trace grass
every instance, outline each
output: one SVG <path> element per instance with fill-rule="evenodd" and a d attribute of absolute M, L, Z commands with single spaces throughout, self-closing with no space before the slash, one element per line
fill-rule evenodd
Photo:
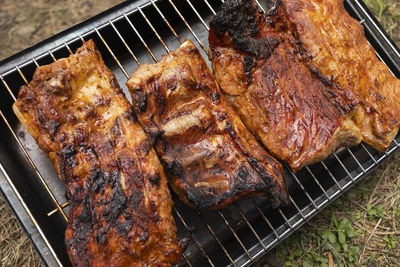
<path fill-rule="evenodd" d="M 305 267 L 312 266 L 400 266 L 400 187 L 400 154 L 397 154 L 342 197 L 320 213 L 304 226 L 258 262 L 255 266 L 301 266 Z M 8 56 L 82 20 L 123 0 L 106 0 L 102 1 L 88 0 L 81 1 L 75 0 L 66 1 L 56 0 L 17 1 L 11 0 L 3 0 L 0 9 L 0 59 Z M 40 266 L 41 263 L 29 240 L 8 208 L 6 202 L 0 197 L 0 266 Z M 396 43 L 400 46 L 400 2 L 396 0 L 365 0 L 365 1 Z"/>
<path fill-rule="evenodd" d="M 273 266 L 400 266 L 400 228 L 400 155 L 398 154 L 390 160 L 326 209 L 319 214 L 293 235 L 286 240 L 271 252 L 278 263 Z M 273 265 L 267 261 L 264 265 Z"/>

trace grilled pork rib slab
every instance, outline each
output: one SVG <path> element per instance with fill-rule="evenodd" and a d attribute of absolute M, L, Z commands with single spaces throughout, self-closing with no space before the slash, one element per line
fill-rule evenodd
<path fill-rule="evenodd" d="M 306 165 L 323 160 L 338 147 L 356 144 L 361 140 L 360 132 L 351 119 L 351 115 L 357 103 L 355 96 L 350 92 L 344 90 L 322 74 L 311 63 L 309 57 L 296 36 L 282 6 L 263 14 L 258 11 L 253 1 L 237 0 L 227 0 L 218 14 L 211 19 L 209 37 L 210 55 L 215 77 L 227 99 L 237 112 L 248 129 L 257 136 L 273 155 L 287 162 L 294 171 Z"/>
<path fill-rule="evenodd" d="M 147 133 L 153 140 L 157 151 L 165 168 L 170 175 L 170 184 L 184 202 L 192 206 L 203 208 L 220 208 L 242 196 L 266 194 L 276 207 L 288 199 L 281 165 L 269 156 L 248 131 L 229 105 L 219 91 L 211 73 L 200 53 L 193 43 L 189 41 L 185 41 L 180 48 L 165 56 L 157 64 L 143 64 L 138 69 L 128 80 L 127 85 L 131 93 L 134 108 L 140 122 Z"/>
<path fill-rule="evenodd" d="M 59 60 L 49 65 L 38 68 L 28 86 L 22 86 L 13 108 L 20 121 L 36 140 L 42 150 L 48 155 L 67 187 L 67 191 L 70 196 L 71 211 L 65 236 L 66 248 L 74 266 L 170 266 L 179 260 L 182 252 L 176 237 L 176 228 L 171 212 L 172 204 L 165 174 L 156 154 L 143 130 L 137 121 L 132 107 L 123 94 L 113 74 L 105 65 L 99 52 L 92 41 L 88 41 L 68 58 Z"/>
<path fill-rule="evenodd" d="M 353 118 L 357 125 L 361 130 L 364 141 L 380 151 L 386 150 L 395 137 L 400 126 L 400 80 L 395 78 L 384 64 L 378 60 L 374 49 L 368 42 L 364 34 L 363 26 L 349 15 L 345 9 L 342 0 L 283 0 L 289 18 L 293 24 L 303 45 L 312 57 L 313 64 L 321 70 L 322 74 L 329 76 L 343 88 L 354 93 L 360 101 Z"/>

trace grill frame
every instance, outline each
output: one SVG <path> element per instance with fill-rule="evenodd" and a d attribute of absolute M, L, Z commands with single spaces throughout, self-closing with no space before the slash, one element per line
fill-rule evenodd
<path fill-rule="evenodd" d="M 58 244 L 63 237 L 63 233 L 57 238 L 49 234 L 53 228 L 47 224 L 60 224 L 69 207 L 62 208 L 66 202 L 62 195 L 62 186 L 48 162 L 42 163 L 45 157 L 33 144 L 10 110 L 10 105 L 15 99 L 19 86 L 28 81 L 37 65 L 47 64 L 56 59 L 67 56 L 80 45 L 80 40 L 94 37 L 105 59 L 126 92 L 125 84 L 128 74 L 134 70 L 135 62 L 153 63 L 160 55 L 176 48 L 183 36 L 193 40 L 199 47 L 204 57 L 204 36 L 200 36 L 200 28 L 204 32 L 208 25 L 202 15 L 205 9 L 197 10 L 195 5 L 202 1 L 212 14 L 212 7 L 224 0 L 207 1 L 173 0 L 139 0 L 125 2 L 117 6 L 13 56 L 0 62 L 0 110 L 0 133 L 4 133 L 5 140 L 0 141 L 0 187 L 11 207 L 32 240 L 44 262 L 49 266 L 68 265 L 66 255 L 61 255 L 63 244 Z M 378 153 L 364 144 L 335 153 L 322 163 L 305 168 L 295 175 L 286 168 L 291 198 L 291 206 L 272 211 L 264 199 L 242 200 L 221 211 L 207 212 L 189 209 L 175 198 L 174 213 L 181 236 L 187 235 L 191 237 L 187 253 L 183 258 L 181 264 L 202 266 L 207 263 L 212 266 L 221 265 L 245 266 L 252 263 L 292 233 L 326 206 L 337 198 L 400 148 L 400 136 L 398 136 L 387 153 Z M 368 39 L 378 52 L 378 56 L 386 63 L 393 73 L 400 77 L 400 51 L 360 0 L 345 0 L 347 11 L 364 25 Z M 131 28 L 128 32 L 138 35 L 137 40 L 142 47 L 136 49 L 120 38 L 127 38 L 126 31 L 118 28 L 122 20 Z M 176 22 L 169 21 L 164 9 L 168 4 L 177 17 L 186 17 L 191 13 L 193 17 Z M 114 36 L 118 38 L 127 51 L 121 54 L 110 41 L 110 32 L 115 31 Z M 34 192 L 56 192 L 37 196 L 38 200 L 34 201 L 27 191 L 29 185 Z M 261 237 L 258 221 L 264 221 L 268 233 Z M 165 23 L 164 29 L 170 30 L 169 36 L 162 38 L 161 23 Z M 46 202 L 46 212 L 39 212 L 41 200 Z M 147 24 L 148 34 L 138 33 Z M 250 234 L 256 239 L 255 243 L 247 242 Z M 197 220 L 187 220 L 193 214 L 197 216 Z M 19 171 L 14 165 L 23 165 L 23 170 Z M 130 19 L 142 17 L 141 22 Z M 151 8 L 156 14 L 147 14 Z M 258 216 L 251 216 L 252 211 L 257 212 Z M 202 238 L 206 232 L 211 238 Z M 213 224 L 214 219 L 219 220 L 219 224 Z M 237 248 L 232 248 L 231 242 L 236 244 Z M 138 50 L 141 58 L 135 57 Z M 220 255 L 226 258 L 218 260 Z M 30 155 L 31 162 L 25 155 Z M 214 248 L 220 252 L 213 253 Z M 148 56 L 142 55 L 143 50 Z M 129 57 L 129 63 L 125 57 Z M 53 227 L 58 229 L 59 225 Z"/>

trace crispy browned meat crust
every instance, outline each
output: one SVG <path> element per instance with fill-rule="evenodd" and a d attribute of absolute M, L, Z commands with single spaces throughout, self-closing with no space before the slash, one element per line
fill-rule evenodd
<path fill-rule="evenodd" d="M 99 52 L 92 41 L 88 41 L 68 58 L 59 60 L 51 64 L 37 69 L 29 86 L 22 86 L 13 108 L 20 121 L 36 140 L 42 150 L 47 153 L 67 187 L 67 191 L 70 196 L 71 211 L 65 237 L 66 247 L 72 263 L 77 266 L 169 266 L 179 260 L 182 252 L 176 237 L 176 227 L 171 214 L 172 203 L 167 185 L 167 181 L 161 165 L 142 128 L 137 122 L 132 107 L 123 94 L 113 74 L 105 65 Z"/>
<path fill-rule="evenodd" d="M 287 162 L 294 171 L 306 165 L 323 160 L 338 147 L 360 143 L 361 137 L 359 130 L 350 118 L 357 103 L 356 99 L 352 93 L 343 89 L 322 74 L 311 63 L 309 57 L 296 37 L 296 33 L 289 22 L 282 7 L 270 11 L 266 14 L 259 13 L 253 1 L 237 0 L 227 0 L 220 11 L 211 21 L 209 38 L 210 54 L 216 79 L 227 98 L 251 132 L 256 135 L 272 154 Z"/>
<path fill-rule="evenodd" d="M 170 183 L 183 201 L 192 206 L 203 208 L 220 208 L 242 196 L 262 194 L 269 196 L 275 207 L 287 201 L 287 194 L 281 165 L 269 156 L 249 132 L 220 93 L 210 71 L 201 55 L 192 42 L 186 41 L 180 48 L 166 56 L 156 64 L 144 64 L 132 75 L 127 84 L 132 96 L 134 108 L 142 125 L 147 133 L 154 140 L 157 151 L 166 170 L 171 176 Z"/>
<path fill-rule="evenodd" d="M 343 5 L 343 0 L 283 0 L 289 17 L 295 27 L 304 46 L 312 57 L 313 64 L 320 69 L 323 74 L 329 76 L 343 88 L 354 93 L 360 99 L 360 104 L 354 114 L 354 120 L 361 131 L 364 141 L 380 151 L 386 150 L 396 135 L 400 124 L 400 81 L 393 76 L 385 65 L 377 59 L 374 50 L 365 37 L 362 25 L 348 14 Z"/>

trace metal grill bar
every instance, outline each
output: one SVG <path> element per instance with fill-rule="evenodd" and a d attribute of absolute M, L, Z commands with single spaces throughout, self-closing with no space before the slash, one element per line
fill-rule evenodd
<path fill-rule="evenodd" d="M 191 33 L 196 40 L 204 51 L 208 51 L 207 50 L 204 45 L 203 45 L 201 41 L 194 32 L 193 30 L 184 17 L 172 1 L 173 0 L 168 0 L 184 23 Z"/>
<path fill-rule="evenodd" d="M 250 223 L 247 219 L 239 205 L 236 203 L 234 203 L 234 206 L 237 211 L 245 221 L 247 225 L 250 229 L 251 231 L 257 239 L 259 243 L 261 243 L 264 249 L 266 249 L 266 247 L 264 243 L 261 239 L 260 237 Z"/>
<path fill-rule="evenodd" d="M 3 174 L 11 188 L 13 192 L 16 196 L 20 202 L 25 211 L 37 229 L 40 235 L 49 249 L 51 254 L 52 254 L 56 262 L 59 266 L 63 266 L 62 265 L 57 255 L 46 237 L 41 228 L 27 206 L 24 200 L 21 196 L 19 192 L 16 188 L 14 184 L 3 167 L 1 163 L 0 164 L 0 170 Z M 4 119 L 5 119 L 4 115 L 1 110 L 0 112 L 0 116 Z"/>
<path fill-rule="evenodd" d="M 314 214 L 337 195 L 339 191 L 333 192 L 325 190 L 317 176 L 308 166 L 306 170 L 312 178 L 318 188 L 320 188 L 325 197 L 313 199 L 302 184 L 302 177 L 298 178 L 293 172 L 291 175 L 294 179 L 296 187 L 300 187 L 306 197 L 311 203 L 301 209 L 291 195 L 289 197 L 291 204 L 287 209 L 294 208 L 297 214 L 293 216 L 286 213 L 284 211 L 290 213 L 286 208 L 277 210 L 284 222 L 279 228 L 275 229 L 255 199 L 253 199 L 254 205 L 261 217 L 272 231 L 272 235 L 275 236 L 275 240 L 266 245 L 266 237 L 262 238 L 253 227 L 237 203 L 232 205 L 250 230 L 254 235 L 265 251 L 284 238 L 299 225 Z M 114 24 L 117 21 L 125 19 L 138 37 L 156 63 L 157 59 L 128 16 L 136 12 L 142 15 L 146 22 L 168 53 L 170 50 L 153 25 L 143 10 L 144 7 L 153 6 L 176 38 L 182 44 L 180 37 L 175 31 L 162 12 L 156 4 L 157 0 L 151 0 L 151 2 L 126 13 L 83 34 L 85 37 L 95 33 L 100 39 L 127 79 L 129 77 L 127 71 L 118 59 L 117 54 L 113 52 L 102 33 L 101 29 L 111 26 L 138 65 L 140 65 L 140 62 Z M 372 162 L 367 168 L 362 165 L 367 163 L 357 158 L 359 150 L 354 153 L 349 149 L 345 150 L 361 171 L 355 170 L 350 171 L 337 153 L 333 153 L 333 156 L 347 175 L 338 181 L 325 162 L 321 162 L 322 167 L 342 193 L 349 186 L 354 183 L 363 175 L 394 151 L 399 148 L 399 143 L 394 139 L 395 146 L 377 159 L 377 155 L 371 153 L 365 145 L 361 144 L 362 151 L 365 151 Z M 217 212 L 227 226 L 246 254 L 250 262 L 259 255 L 257 251 L 255 256 L 240 239 L 228 220 L 222 212 Z M 174 210 L 187 231 L 191 234 L 191 239 L 195 245 L 210 264 L 211 266 L 215 266 L 196 237 L 194 233 L 186 223 L 178 210 L 174 208 Z M 199 216 L 203 223 L 219 245 L 234 267 L 237 260 L 232 258 L 220 239 L 208 223 L 205 217 L 197 210 Z M 26 84 L 27 81 L 20 68 L 33 62 L 38 67 L 39 65 L 34 57 L 32 59 L 1 75 L 0 78 L 11 96 L 15 101 L 15 97 L 6 83 L 4 76 L 14 72 L 18 72 Z M 207 53 L 205 46 L 203 44 L 172 0 L 168 0 L 170 4 L 182 20 L 202 49 Z M 64 46 L 71 53 L 70 44 L 80 39 L 83 41 L 82 35 L 37 57 L 38 60 L 48 55 L 54 60 L 56 60 L 53 52 L 60 50 Z M 199 20 L 206 30 L 210 29 L 190 0 L 186 0 L 186 2 L 194 12 Z M 59 210 L 63 213 L 62 209 L 70 203 L 66 202 L 56 209 L 47 214 L 50 216 Z M 207 0 L 203 1 L 214 15 L 215 11 Z M 183 255 L 184 259 L 189 266 L 192 265 L 187 255 Z M 351 181 L 342 186 L 343 182 L 349 177 Z M 264 11 L 260 3 L 256 0 L 257 5 Z M 379 30 L 379 28 L 374 22 L 374 27 Z M 367 16 L 369 14 L 360 6 Z M 359 0 L 355 0 L 358 5 L 360 5 Z M 379 54 L 376 55 L 384 62 Z M 7 123 L 4 116 L 2 112 L 1 115 Z M 389 41 L 385 38 L 387 42 L 391 45 Z M 379 32 L 385 37 L 380 30 Z M 397 53 L 399 52 L 392 47 Z M 362 20 L 360 23 L 366 22 Z M 248 260 L 245 264 L 249 264 Z"/>
<path fill-rule="evenodd" d="M 186 0 L 186 1 L 190 6 L 197 16 L 201 22 L 204 27 L 205 27 L 208 32 L 209 28 L 209 27 L 205 22 L 198 12 L 192 4 L 190 0 Z"/>
<path fill-rule="evenodd" d="M 66 222 L 68 222 L 68 219 L 66 215 L 62 209 L 55 196 L 46 182 L 38 170 L 36 166 L 27 152 L 25 148 L 20 141 L 6 118 L 0 110 L 2 119 L 3 119 L 15 140 L 25 156 L 37 175 L 39 179 L 49 194 L 53 202 L 61 213 Z M 11 95 L 15 102 L 17 100 L 16 99 L 10 88 L 5 80 L 1 77 L 3 79 L 1 79 L 7 90 Z M 26 82 L 26 78 L 22 75 L 23 78 Z M 22 74 L 22 72 L 19 73 Z"/>
<path fill-rule="evenodd" d="M 224 252 L 226 256 L 227 256 L 229 260 L 232 264 L 232 265 L 236 267 L 236 265 L 235 263 L 229 254 L 225 247 L 220 240 L 211 227 L 207 222 L 201 213 L 197 209 L 197 213 L 200 218 L 211 234 L 217 242 Z"/>
<path fill-rule="evenodd" d="M 103 43 L 106 47 L 108 51 L 109 51 L 111 55 L 118 65 L 124 74 L 126 78 L 129 78 L 129 76 L 126 71 L 124 67 L 121 64 L 113 52 L 110 48 L 106 41 L 105 41 L 103 37 L 97 29 L 96 27 L 95 30 L 96 33 L 100 38 Z"/>
<path fill-rule="evenodd" d="M 182 42 L 179 36 L 175 31 L 171 25 L 165 17 L 158 7 L 155 3 L 154 0 L 151 0 L 151 2 L 154 7 L 158 12 L 159 14 L 170 29 L 173 34 L 177 39 L 180 42 L 178 43 L 182 43 Z"/>
<path fill-rule="evenodd" d="M 221 211 L 218 211 L 218 213 L 223 220 L 226 226 L 228 226 L 228 227 L 235 238 L 239 243 L 242 248 L 243 249 L 250 260 L 253 261 L 253 259 L 252 257 L 237 235 L 236 233 L 231 226 Z"/>
<path fill-rule="evenodd" d="M 179 212 L 174 206 L 173 208 L 174 210 L 177 215 L 187 231 L 191 234 L 191 239 L 199 250 L 201 251 L 202 255 L 206 257 L 211 266 L 215 266 L 207 254 L 204 250 L 199 242 L 195 236 L 195 235 L 192 230 L 188 227 L 185 221 Z"/>
<path fill-rule="evenodd" d="M 312 172 L 308 166 L 303 167 L 306 169 L 313 179 L 317 184 L 322 191 L 325 196 L 330 200 L 331 200 L 331 198 L 327 193 L 318 180 L 315 176 L 313 172 Z"/>

